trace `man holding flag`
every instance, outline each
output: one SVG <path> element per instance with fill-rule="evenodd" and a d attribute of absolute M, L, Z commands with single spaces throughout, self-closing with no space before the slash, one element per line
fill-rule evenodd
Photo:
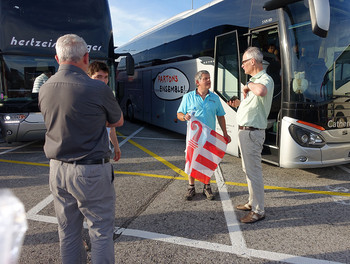
<path fill-rule="evenodd" d="M 218 96 L 210 91 L 211 83 L 209 71 L 201 70 L 195 74 L 195 82 L 197 89 L 184 95 L 177 112 L 177 118 L 182 121 L 188 121 L 193 117 L 187 131 L 186 158 L 186 172 L 189 176 L 189 187 L 185 198 L 190 201 L 195 195 L 195 188 L 194 184 L 195 178 L 205 183 L 203 193 L 209 200 L 215 199 L 210 186 L 210 178 L 217 165 L 221 160 L 226 149 L 226 145 L 231 141 L 226 129 L 225 112 Z M 224 135 L 222 136 L 215 132 L 216 116 Z"/>

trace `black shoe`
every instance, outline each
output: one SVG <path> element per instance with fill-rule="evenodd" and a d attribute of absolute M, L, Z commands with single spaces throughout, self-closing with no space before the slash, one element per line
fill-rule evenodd
<path fill-rule="evenodd" d="M 196 194 L 195 191 L 195 187 L 189 187 L 187 193 L 185 197 L 186 200 L 192 200 L 192 199 L 195 195 Z"/>
<path fill-rule="evenodd" d="M 203 195 L 205 195 L 206 196 L 208 200 L 212 200 L 216 198 L 215 197 L 213 193 L 212 192 L 210 185 L 205 185 L 204 189 L 203 190 Z"/>

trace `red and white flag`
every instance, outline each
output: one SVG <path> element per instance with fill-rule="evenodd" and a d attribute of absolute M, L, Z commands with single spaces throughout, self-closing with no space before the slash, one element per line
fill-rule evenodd
<path fill-rule="evenodd" d="M 201 122 L 192 115 L 189 123 L 188 121 L 187 128 L 187 134 L 186 159 L 185 172 L 192 177 L 204 183 L 209 185 L 210 179 L 218 165 L 221 161 L 224 156 L 227 146 L 227 139 L 210 128 Z"/>

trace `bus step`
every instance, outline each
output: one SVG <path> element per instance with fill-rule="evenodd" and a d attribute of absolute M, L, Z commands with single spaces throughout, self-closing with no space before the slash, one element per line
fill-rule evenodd
<path fill-rule="evenodd" d="M 278 146 L 269 144 L 263 144 L 264 147 L 266 147 L 278 150 L 279 149 Z"/>
<path fill-rule="evenodd" d="M 273 164 L 274 165 L 279 166 L 279 161 L 278 163 L 277 157 L 273 156 L 265 157 L 267 156 L 262 156 L 262 161 L 263 161 L 267 163 Z"/>

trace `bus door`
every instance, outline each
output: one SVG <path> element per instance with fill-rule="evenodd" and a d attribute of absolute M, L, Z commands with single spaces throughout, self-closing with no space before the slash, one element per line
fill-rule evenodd
<path fill-rule="evenodd" d="M 215 56 L 214 83 L 214 90 L 220 97 L 226 114 L 225 116 L 228 134 L 231 136 L 231 143 L 229 144 L 226 152 L 237 157 L 239 155 L 238 146 L 238 129 L 236 117 L 236 113 L 237 109 L 233 109 L 232 107 L 228 106 L 226 102 L 235 96 L 239 98 L 240 90 L 240 60 L 238 40 L 238 35 L 236 30 L 231 32 L 217 36 L 215 40 Z M 220 128 L 217 124 L 217 131 L 220 131 Z"/>
<path fill-rule="evenodd" d="M 262 159 L 274 164 L 279 165 L 279 127 L 280 121 L 281 99 L 281 61 L 279 40 L 278 29 L 277 25 L 250 30 L 250 46 L 255 46 L 260 48 L 263 53 L 264 59 L 263 63 L 265 71 L 274 79 L 274 88 L 273 99 L 270 113 L 268 117 L 268 125 L 266 131 L 266 137 L 262 154 Z"/>

